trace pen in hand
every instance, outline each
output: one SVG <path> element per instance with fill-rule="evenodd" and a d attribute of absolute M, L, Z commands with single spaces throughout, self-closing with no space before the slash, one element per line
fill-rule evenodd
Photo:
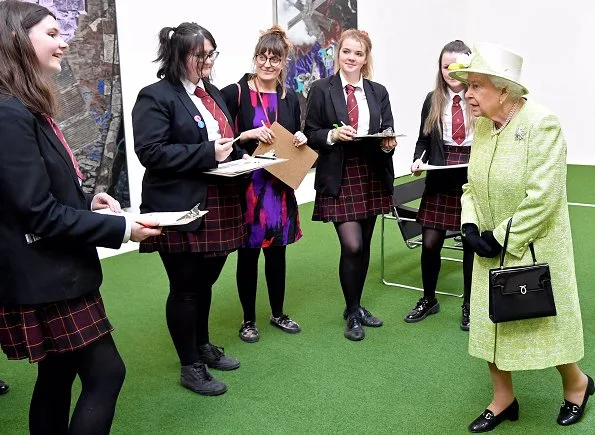
<path fill-rule="evenodd" d="M 421 159 L 423 164 L 423 160 L 422 160 L 426 152 L 426 150 L 424 150 L 419 158 L 420 161 Z M 412 171 L 411 176 L 413 176 L 416 174 L 413 172 Z"/>
<path fill-rule="evenodd" d="M 262 126 L 266 129 L 267 127 L 264 121 L 265 120 L 261 120 L 261 122 Z M 271 135 L 267 132 L 267 135 L 269 139 L 271 139 Z"/>

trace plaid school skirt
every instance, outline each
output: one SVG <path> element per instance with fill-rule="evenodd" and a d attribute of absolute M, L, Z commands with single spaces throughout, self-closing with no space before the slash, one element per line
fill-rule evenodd
<path fill-rule="evenodd" d="M 417 217 L 417 221 L 424 227 L 455 231 L 459 231 L 461 223 L 461 208 L 462 184 L 459 186 L 454 186 L 448 187 L 442 191 L 432 192 L 425 191 L 422 198 Z M 460 146 L 444 145 L 445 159 L 446 165 L 464 164 L 469 162 L 470 151 L 470 147 L 466 146 Z M 448 171 L 466 171 L 466 169 L 445 169 L 443 175 L 448 177 Z"/>
<path fill-rule="evenodd" d="M 312 220 L 327 222 L 342 222 L 355 221 L 390 212 L 392 204 L 392 195 L 384 186 L 381 180 L 365 157 L 352 147 L 345 147 L 345 156 L 342 177 L 338 196 L 316 193 Z"/>
<path fill-rule="evenodd" d="M 72 351 L 81 348 L 111 332 L 113 328 L 106 316 L 105 308 L 100 294 L 97 290 L 89 294 L 69 300 L 37 305 L 0 305 L 0 344 L 7 357 L 12 360 L 28 358 L 31 363 L 37 362 L 45 358 L 48 353 L 56 352 L 60 353 Z"/>
<path fill-rule="evenodd" d="M 165 228 L 159 236 L 149 237 L 140 243 L 139 252 L 143 253 L 154 252 L 160 252 L 177 253 L 184 252 L 203 253 L 205 257 L 212 257 L 228 255 L 239 247 L 245 242 L 246 230 L 240 203 L 239 188 L 235 182 L 224 182 L 208 185 L 205 209 L 209 212 L 204 215 L 202 223 L 199 229 L 195 231 L 178 231 L 172 228 Z"/>

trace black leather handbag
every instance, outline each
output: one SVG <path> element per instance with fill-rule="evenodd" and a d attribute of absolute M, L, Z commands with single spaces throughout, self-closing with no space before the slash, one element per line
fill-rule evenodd
<path fill-rule="evenodd" d="M 533 243 L 529 245 L 533 261 L 532 265 L 525 266 L 503 267 L 512 220 L 512 217 L 508 223 L 500 263 L 500 267 L 489 271 L 489 316 L 493 323 L 498 323 L 510 321 L 545 317 L 557 315 L 552 289 L 549 265 L 547 263 L 537 264 Z"/>

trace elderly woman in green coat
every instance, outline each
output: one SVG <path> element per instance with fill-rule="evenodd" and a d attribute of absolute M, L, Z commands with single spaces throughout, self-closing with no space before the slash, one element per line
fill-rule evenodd
<path fill-rule="evenodd" d="M 582 372 L 576 363 L 584 356 L 582 325 L 573 258 L 573 251 L 566 193 L 566 146 L 558 119 L 546 109 L 523 97 L 528 91 L 519 81 L 522 64 L 522 57 L 498 45 L 478 44 L 470 56 L 464 55 L 449 67 L 451 76 L 468 84 L 466 100 L 477 119 L 468 172 L 468 183 L 463 186 L 462 207 L 462 230 L 476 253 L 473 270 L 471 300 L 471 317 L 473 324 L 470 332 L 469 351 L 472 356 L 487 360 L 493 384 L 493 400 L 485 411 L 469 425 L 470 432 L 487 432 L 505 420 L 517 421 L 520 406 L 514 396 L 511 371 L 542 369 L 555 366 L 562 377 L 564 400 L 556 422 L 561 425 L 571 425 L 581 419 L 589 397 L 595 390 L 592 378 Z M 512 218 L 504 266 L 527 265 L 533 263 L 528 244 L 533 243 L 538 261 L 549 263 L 557 316 L 492 324 L 488 312 L 488 277 L 490 269 L 497 268 L 508 222 Z"/>

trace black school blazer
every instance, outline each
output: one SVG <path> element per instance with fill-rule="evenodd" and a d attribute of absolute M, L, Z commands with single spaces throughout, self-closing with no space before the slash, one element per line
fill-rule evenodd
<path fill-rule="evenodd" d="M 423 128 L 431 107 L 432 92 L 428 93 L 422 106 L 421 119 L 419 134 L 414 153 L 413 161 L 417 160 L 425 150 L 424 162 L 434 165 L 441 166 L 445 164 L 444 143 L 442 135 L 443 133 L 442 118 L 440 121 L 440 126 L 435 126 L 430 132 L 430 134 L 424 134 Z M 427 171 L 426 176 L 426 190 L 433 193 L 438 192 L 443 192 L 455 188 L 459 188 L 467 182 L 467 170 L 463 168 L 438 171 Z"/>
<path fill-rule="evenodd" d="M 342 142 L 338 142 L 333 145 L 327 145 L 328 132 L 333 129 L 333 125 L 349 124 L 346 102 L 339 73 L 332 76 L 314 82 L 308 94 L 304 133 L 308 139 L 308 145 L 319 152 L 319 158 L 316 170 L 315 181 L 315 188 L 319 193 L 338 196 L 342 174 L 344 154 Z M 389 128 L 394 128 L 393 117 L 388 93 L 385 87 L 381 84 L 364 79 L 363 84 L 370 113 L 370 121 L 369 134 L 374 134 Z M 379 174 L 388 192 L 393 193 L 394 171 L 392 159 L 394 151 L 387 153 L 383 152 L 377 140 L 371 140 L 360 144 L 366 151 L 374 170 Z"/>
<path fill-rule="evenodd" d="M 119 248 L 124 236 L 126 226 L 124 217 L 101 215 L 90 211 L 92 195 L 86 195 L 81 188 L 70 157 L 50 126 L 42 116 L 33 114 L 15 97 L 0 97 L 0 304 L 38 304 L 66 300 L 85 295 L 98 289 L 102 281 L 102 274 L 96 246 Z M 32 234 L 41 238 L 29 243 L 25 237 Z"/>
<path fill-rule="evenodd" d="M 221 90 L 230 113 L 233 119 L 237 121 L 238 134 L 245 131 L 253 129 L 254 109 L 251 102 L 250 95 L 250 89 L 247 82 L 252 74 L 245 74 L 238 82 L 227 86 Z M 295 93 L 292 89 L 287 89 L 285 99 L 281 98 L 282 94 L 282 90 L 281 86 L 277 86 L 277 98 L 278 110 L 277 121 L 290 132 L 294 133 L 300 130 L 300 119 L 301 113 L 298 99 Z M 251 155 L 258 145 L 258 141 L 254 140 L 250 140 L 238 145 Z M 241 92 L 239 92 L 238 85 L 239 84 Z M 269 119 L 273 123 L 274 119 Z"/>
<path fill-rule="evenodd" d="M 136 153 L 141 163 L 146 169 L 142 183 L 142 195 L 141 212 L 155 212 L 188 210 L 200 202 L 202 210 L 205 206 L 208 184 L 223 181 L 221 177 L 203 174 L 203 172 L 218 166 L 215 156 L 214 141 L 209 141 L 206 126 L 199 127 L 194 117 L 202 116 L 190 98 L 181 82 L 173 82 L 163 79 L 158 82 L 143 88 L 140 92 L 132 112 L 133 130 Z M 227 109 L 221 92 L 213 85 L 204 80 L 205 89 L 221 109 L 233 127 L 233 120 Z M 194 231 L 199 228 L 202 218 L 186 225 L 175 228 L 181 231 Z M 232 160 L 239 159 L 245 153 L 235 145 L 231 155 Z"/>

